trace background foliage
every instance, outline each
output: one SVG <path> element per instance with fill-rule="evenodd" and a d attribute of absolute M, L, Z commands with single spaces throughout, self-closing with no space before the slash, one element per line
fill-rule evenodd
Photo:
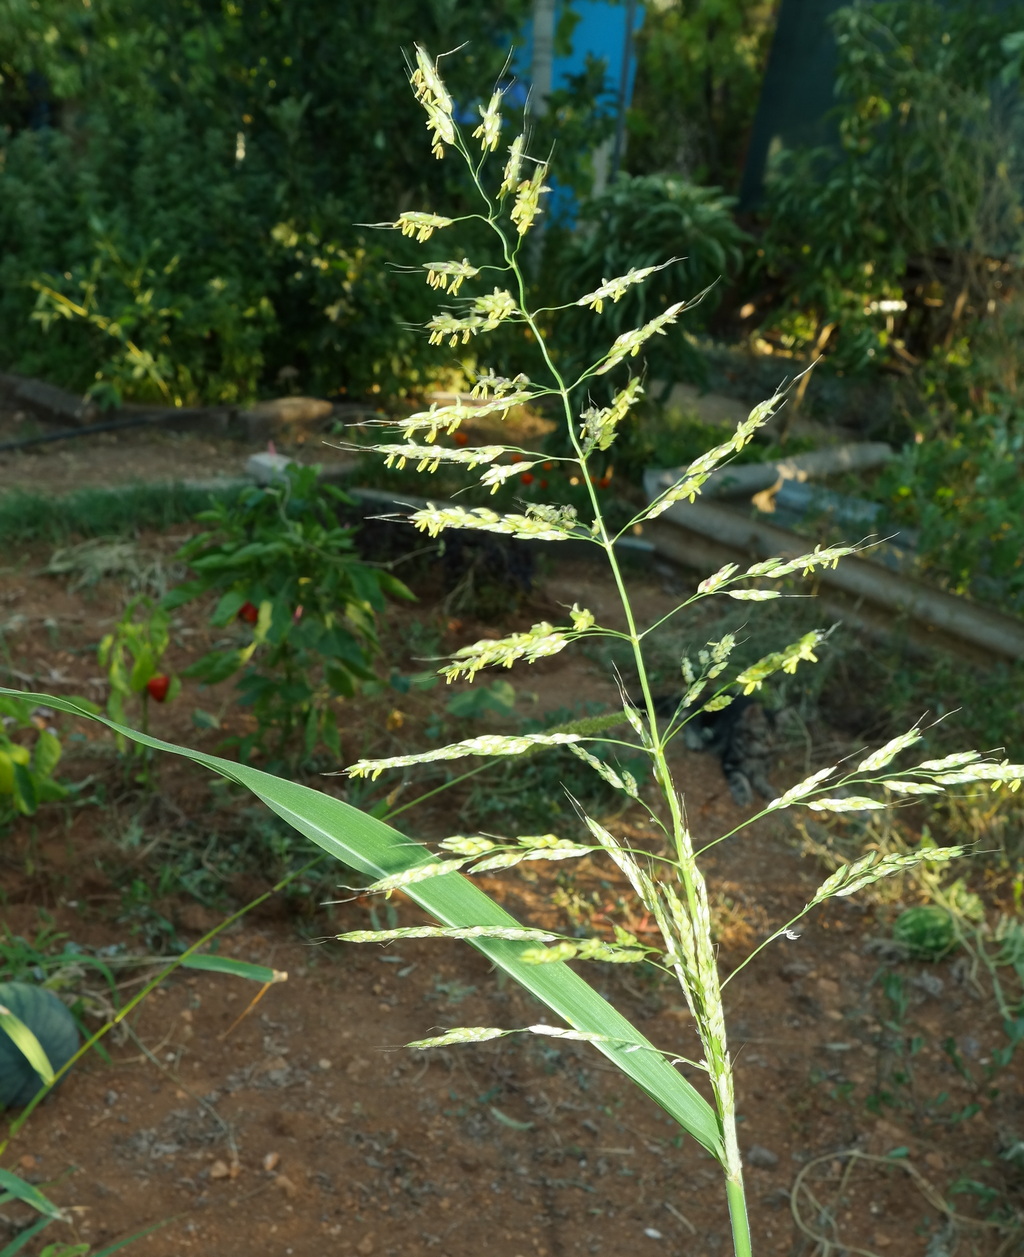
<path fill-rule="evenodd" d="M 99 382 L 141 397 L 227 403 L 253 394 L 287 365 L 307 391 L 363 388 L 385 372 L 407 386 L 420 364 L 420 346 L 399 325 L 390 274 L 378 264 L 384 251 L 402 261 L 401 241 L 374 241 L 354 223 L 393 219 L 396 208 L 462 198 L 461 176 L 450 163 L 415 164 L 423 127 L 412 100 L 393 89 L 394 75 L 414 38 L 435 49 L 469 45 L 452 63 L 451 90 L 469 106 L 482 84 L 497 78 L 527 8 L 526 0 L 498 0 L 486 4 L 401 0 L 384 8 L 273 0 L 75 0 L 5 0 L 0 10 L 0 117 L 6 133 L 0 177 L 0 334 L 8 364 L 77 389 Z M 43 338 L 26 317 L 36 297 L 49 334 Z M 404 318 L 416 318 L 405 293 Z"/>

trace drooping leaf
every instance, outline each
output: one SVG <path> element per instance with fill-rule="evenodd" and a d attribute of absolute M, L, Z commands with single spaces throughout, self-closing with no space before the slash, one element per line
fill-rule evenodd
<path fill-rule="evenodd" d="M 602 1037 L 594 1045 L 717 1159 L 723 1156 L 719 1121 L 708 1102 L 654 1050 L 636 1051 L 651 1046 L 640 1032 L 581 978 L 562 963 L 531 967 L 520 960 L 525 943 L 497 938 L 478 937 L 469 942 L 577 1031 Z M 79 717 L 88 716 L 153 749 L 181 755 L 251 790 L 275 813 L 337 860 L 376 880 L 433 862 L 437 858 L 380 820 L 364 814 L 339 799 L 247 766 L 171 744 L 91 714 L 68 699 L 0 689 L 0 693 L 32 700 Z M 404 892 L 443 925 L 462 928 L 478 925 L 520 929 L 518 922 L 474 884 L 460 876 L 445 876 L 410 885 Z"/>

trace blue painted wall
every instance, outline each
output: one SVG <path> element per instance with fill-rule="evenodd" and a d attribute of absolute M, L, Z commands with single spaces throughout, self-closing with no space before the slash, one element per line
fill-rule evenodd
<path fill-rule="evenodd" d="M 552 89 L 567 87 L 569 77 L 583 73 L 587 54 L 606 61 L 606 79 L 608 90 L 614 94 L 618 93 L 626 34 L 627 7 L 625 3 L 611 3 L 607 0 L 573 0 L 568 9 L 579 18 L 572 32 L 572 51 L 566 55 L 554 55 Z M 523 28 L 523 44 L 517 49 L 513 64 L 516 74 L 529 82 L 532 59 L 532 21 Z M 631 60 L 627 82 L 626 105 L 630 104 L 635 79 L 636 65 L 635 58 Z M 634 33 L 642 27 L 645 7 L 639 3 L 635 6 L 633 27 Z M 561 0 L 556 9 L 556 26 L 565 13 L 566 4 Z"/>

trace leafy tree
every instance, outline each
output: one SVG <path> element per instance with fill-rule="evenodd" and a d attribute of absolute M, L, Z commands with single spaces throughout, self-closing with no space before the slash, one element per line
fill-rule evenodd
<path fill-rule="evenodd" d="M 645 23 L 638 35 L 638 69 L 634 101 L 629 117 L 628 167 L 633 174 L 679 173 L 695 182 L 716 184 L 732 191 L 738 187 L 748 134 L 754 118 L 774 22 L 775 5 L 759 0 L 664 0 L 648 6 Z"/>
<path fill-rule="evenodd" d="M 393 217 L 394 207 L 464 196 L 463 174 L 444 162 L 425 171 L 415 160 L 423 125 L 414 103 L 393 89 L 395 63 L 415 38 L 438 50 L 469 44 L 452 65 L 451 90 L 463 109 L 473 109 L 479 83 L 497 79 L 528 7 L 527 1 L 397 0 L 385 6 L 340 5 L 321 0 L 127 0 L 0 0 L 0 145 L 0 336 L 6 365 L 77 387 L 177 402 L 234 400 L 250 396 L 284 366 L 297 369 L 300 386 L 313 390 L 389 385 L 418 367 L 419 341 L 398 322 L 393 272 L 367 282 L 385 246 L 355 224 Z M 30 129 L 30 81 L 47 84 L 53 125 Z"/>

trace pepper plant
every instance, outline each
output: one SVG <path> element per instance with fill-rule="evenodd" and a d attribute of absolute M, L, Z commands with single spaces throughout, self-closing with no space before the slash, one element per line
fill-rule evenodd
<path fill-rule="evenodd" d="M 338 509 L 353 502 L 342 491 L 319 480 L 316 469 L 290 464 L 281 482 L 244 490 L 234 502 L 218 504 L 197 517 L 208 529 L 189 540 L 176 556 L 193 570 L 193 578 L 167 593 L 163 606 L 169 610 L 199 598 L 217 597 L 209 622 L 217 629 L 233 629 L 237 640 L 221 643 L 189 668 L 186 674 L 211 686 L 235 676 L 241 703 L 253 712 L 256 728 L 235 741 L 243 759 L 259 751 L 277 764 L 295 763 L 297 734 L 308 758 L 321 743 L 337 758 L 340 754 L 337 700 L 352 697 L 364 681 L 373 680 L 372 661 L 378 647 L 374 616 L 385 608 L 385 595 L 412 598 L 404 584 L 385 571 L 360 561 L 354 552 L 354 530 L 339 523 Z"/>
<path fill-rule="evenodd" d="M 161 670 L 163 657 L 170 643 L 170 615 L 146 595 L 140 595 L 130 601 L 114 629 L 101 640 L 98 650 L 98 662 L 107 672 L 109 690 L 106 711 L 117 723 L 128 723 L 130 710 L 138 703 L 142 732 L 149 732 L 149 701 L 161 703 L 174 699 L 180 690 L 180 679 Z M 139 780 L 148 786 L 150 778 L 150 755 L 144 747 L 136 746 L 143 765 Z M 124 754 L 128 745 L 127 738 L 119 733 L 116 738 L 119 751 Z"/>
<path fill-rule="evenodd" d="M 555 655 L 576 641 L 605 637 L 627 644 L 635 674 L 625 679 L 618 711 L 519 736 L 481 735 L 418 754 L 358 761 L 346 771 L 359 779 L 434 761 L 474 760 L 473 773 L 497 756 L 521 756 L 564 745 L 638 809 L 664 838 L 659 851 L 638 849 L 580 808 L 585 842 L 536 833 L 485 837 L 471 832 L 446 836 L 434 851 L 336 798 L 252 768 L 133 734 L 143 744 L 180 753 L 247 787 L 324 850 L 372 879 L 371 892 L 403 892 L 438 923 L 340 935 L 351 942 L 439 936 L 466 940 L 548 1006 L 563 1024 L 457 1027 L 410 1045 L 416 1050 L 524 1033 L 589 1042 L 656 1102 L 717 1161 L 723 1172 L 736 1257 L 748 1257 L 754 1251 L 745 1198 L 733 1078 L 705 877 L 668 756 L 672 739 L 697 711 L 723 709 L 740 693 L 753 694 L 772 674 L 815 662 L 821 634 L 815 632 L 739 671 L 730 669 L 731 634 L 680 662 L 679 708 L 667 726 L 658 718 L 645 657 L 651 634 L 664 622 L 640 623 L 616 549 L 617 538 L 699 493 L 710 472 L 744 447 L 782 399 L 757 406 L 729 439 L 692 462 L 679 479 L 616 531 L 606 523 L 590 465 L 610 447 L 643 386 L 638 378 L 625 379 L 607 407 L 579 404 L 588 384 L 630 363 L 651 339 L 677 321 L 687 302 L 676 301 L 639 328 L 620 333 L 600 359 L 574 379 L 560 375 L 539 313 L 529 308 L 521 260 L 525 239 L 540 214 L 548 166 L 527 156 L 522 133 L 509 144 L 493 181 L 488 162 L 502 143 L 501 93 L 493 93 L 472 136 L 463 133 L 436 64 L 418 48 L 412 86 L 427 115 L 435 156 L 455 153 L 467 164 L 480 197 L 474 228 L 483 223 L 496 239 L 500 263 L 479 268 L 453 250 L 448 260 L 424 262 L 427 280 L 454 298 L 463 284 L 499 277 L 491 291 L 465 298 L 427 324 L 431 339 L 457 348 L 501 325 L 520 324 L 540 350 L 544 379 L 478 373 L 475 405 L 434 406 L 399 423 L 401 438 L 377 446 L 384 458 L 434 470 L 443 462 L 474 471 L 486 491 L 550 456 L 511 445 L 444 444 L 468 418 L 544 401 L 562 415 L 569 451 L 562 457 L 588 488 L 587 515 L 555 503 L 500 513 L 483 506 L 429 505 L 405 517 L 430 535 L 466 528 L 555 542 L 584 538 L 601 552 L 621 608 L 621 627 L 600 626 L 590 611 L 575 604 L 561 625 L 548 624 L 462 647 L 439 672 L 450 680 Z M 571 860 L 585 855 L 606 859 L 660 928 L 659 946 L 647 946 L 619 925 L 610 937 L 535 929 L 518 922 L 474 884 L 472 876 L 540 860 Z M 917 726 L 851 766 L 822 768 L 763 807 L 761 816 L 795 805 L 822 812 L 867 811 L 967 781 L 1018 789 L 1024 768 L 968 752 L 896 769 L 893 762 L 924 738 Z M 656 1048 L 565 962 L 654 963 L 677 982 L 691 1020 L 685 1043 Z M 749 566 L 728 565 L 699 584 L 677 613 L 713 596 L 757 602 L 785 595 L 778 582 L 804 577 L 852 552 L 839 546 Z M 882 856 L 875 850 L 829 875 L 795 920 L 833 896 L 844 896 L 909 866 L 957 857 L 961 847 L 930 847 Z M 575 303 L 579 317 L 592 318 L 651 272 L 644 267 L 603 282 Z M 408 211 L 388 225 L 425 241 L 457 224 L 437 213 Z M 646 763 L 639 777 L 593 753 L 603 745 Z M 711 1102 L 673 1067 L 685 1059 L 706 1073 Z M 81 713 L 70 700 L 46 699 L 52 706 Z M 781 922 L 765 945 L 793 928 Z"/>
<path fill-rule="evenodd" d="M 53 776 L 63 751 L 60 741 L 44 719 L 35 712 L 31 703 L 21 698 L 0 696 L 0 827 L 18 815 L 33 815 L 40 803 L 65 798 L 68 790 Z"/>

